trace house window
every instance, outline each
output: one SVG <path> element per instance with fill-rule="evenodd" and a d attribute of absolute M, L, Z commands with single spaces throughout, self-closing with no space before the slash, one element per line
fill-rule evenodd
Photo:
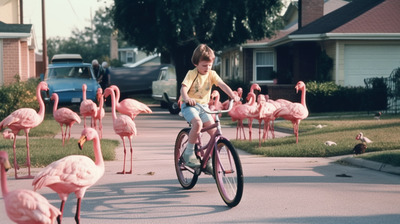
<path fill-rule="evenodd" d="M 231 78 L 234 78 L 232 79 L 238 78 L 239 64 L 239 53 L 237 52 L 235 52 L 232 59 L 232 74 Z"/>
<path fill-rule="evenodd" d="M 261 81 L 272 82 L 273 78 L 274 64 L 274 56 L 273 52 L 256 52 L 255 55 L 255 80 L 253 81 Z"/>
<path fill-rule="evenodd" d="M 134 62 L 133 57 L 133 52 L 132 51 L 128 51 L 127 53 L 126 60 L 127 63 L 133 63 Z"/>
<path fill-rule="evenodd" d="M 225 77 L 230 77 L 230 62 L 229 58 L 226 58 L 225 61 Z"/>

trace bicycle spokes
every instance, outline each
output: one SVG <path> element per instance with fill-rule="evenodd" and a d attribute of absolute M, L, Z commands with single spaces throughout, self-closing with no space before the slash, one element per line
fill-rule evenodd
<path fill-rule="evenodd" d="M 214 153 L 214 159 L 215 157 L 214 166 L 217 186 L 220 194 L 225 203 L 229 206 L 232 207 L 236 206 L 240 201 L 242 196 L 243 190 L 243 179 L 242 170 L 240 162 L 239 157 L 236 151 L 229 141 L 225 139 L 220 139 L 218 143 L 217 147 Z"/>

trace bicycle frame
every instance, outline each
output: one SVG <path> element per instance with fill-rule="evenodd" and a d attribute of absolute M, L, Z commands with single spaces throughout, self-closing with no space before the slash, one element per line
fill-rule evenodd
<path fill-rule="evenodd" d="M 226 139 L 226 138 L 222 136 L 222 129 L 220 123 L 219 114 L 222 113 L 226 112 L 231 110 L 233 105 L 231 101 L 228 109 L 223 111 L 211 111 L 207 108 L 205 108 L 200 105 L 199 106 L 207 113 L 211 114 L 215 114 L 215 123 L 209 126 L 202 128 L 198 137 L 196 144 L 198 147 L 196 151 L 196 153 L 201 159 L 200 171 L 201 170 L 205 170 L 208 161 L 211 157 L 213 155 L 214 147 L 217 147 L 216 143 L 217 145 L 218 140 L 222 139 Z M 203 133 L 215 128 L 217 129 L 211 137 L 210 135 L 210 139 L 205 146 L 204 147 L 202 142 L 201 137 Z"/>
<path fill-rule="evenodd" d="M 198 137 L 196 144 L 198 147 L 196 154 L 201 158 L 202 158 L 201 162 L 201 166 L 200 166 L 202 170 L 206 167 L 208 161 L 211 157 L 215 147 L 219 139 L 223 138 L 221 129 L 220 122 L 217 114 L 216 116 L 216 122 L 208 127 L 202 128 Z M 210 135 L 210 140 L 203 147 L 201 137 L 203 133 L 209 130 L 214 129 L 212 128 L 217 128 L 215 132 L 211 137 Z"/>

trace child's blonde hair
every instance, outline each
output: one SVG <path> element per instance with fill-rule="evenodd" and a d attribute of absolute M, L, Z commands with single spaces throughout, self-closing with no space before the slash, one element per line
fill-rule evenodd
<path fill-rule="evenodd" d="M 198 65 L 200 61 L 214 61 L 215 57 L 214 51 L 208 46 L 205 44 L 199 44 L 195 50 L 194 50 L 191 61 L 192 61 L 193 65 L 197 66 Z"/>

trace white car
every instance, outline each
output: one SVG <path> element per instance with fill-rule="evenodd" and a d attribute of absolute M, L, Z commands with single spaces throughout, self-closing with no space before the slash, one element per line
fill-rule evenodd
<path fill-rule="evenodd" d="M 167 65 L 169 66 L 162 67 L 157 80 L 152 82 L 152 97 L 157 100 L 159 100 L 162 107 L 167 107 L 171 114 L 178 114 L 180 111 L 177 101 L 177 84 L 175 67 L 171 65 Z"/>

